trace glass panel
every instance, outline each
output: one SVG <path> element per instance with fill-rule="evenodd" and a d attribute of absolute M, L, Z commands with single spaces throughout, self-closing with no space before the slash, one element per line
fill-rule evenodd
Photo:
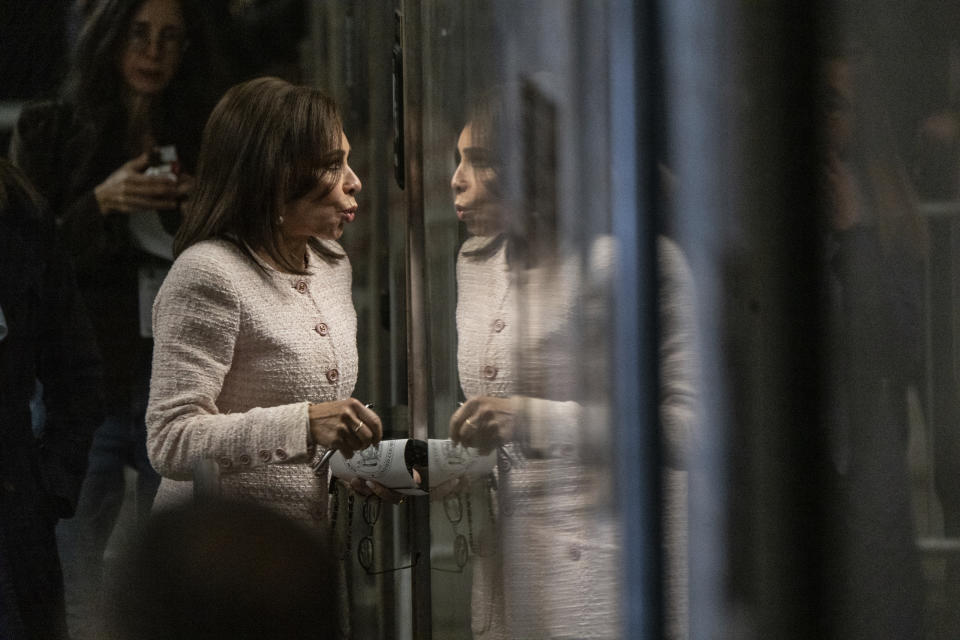
<path fill-rule="evenodd" d="M 957 2 L 922 3 L 912 11 L 898 6 L 879 12 L 873 3 L 862 0 L 839 12 L 839 24 L 821 60 L 826 190 L 827 264 L 825 275 L 830 296 L 829 427 L 845 535 L 841 632 L 851 637 L 956 637 L 960 622 L 955 604 L 960 596 L 960 485 L 956 482 L 958 466 L 955 291 L 957 169 L 957 33 L 948 25 L 960 15 Z"/>
<path fill-rule="evenodd" d="M 693 637 L 712 637 L 721 626 L 730 637 L 945 638 L 957 636 L 958 533 L 955 277 L 957 188 L 956 2 L 898 4 L 861 1 L 800 6 L 729 2 L 710 5 L 681 1 L 662 5 L 670 166 L 676 177 L 674 225 L 696 276 L 701 365 L 697 388 L 704 409 L 691 483 L 691 629 Z"/>
<path fill-rule="evenodd" d="M 606 72 L 607 48 L 584 44 L 607 42 L 608 6 L 553 1 L 517 3 L 423 3 L 420 16 L 423 53 L 423 165 L 431 399 L 431 551 L 432 629 L 434 638 L 559 637 L 622 638 L 620 533 L 614 477 L 611 377 L 612 317 L 616 240 L 611 236 L 609 87 Z M 652 433 L 654 427 L 639 417 L 630 427 Z M 439 482 L 455 468 L 462 469 L 447 486 Z"/>
<path fill-rule="evenodd" d="M 444 460 L 452 465 L 463 452 L 449 447 L 449 422 L 463 398 L 457 366 L 457 256 L 467 232 L 458 221 L 450 185 L 455 166 L 456 144 L 471 98 L 495 82 L 502 55 L 494 35 L 494 15 L 488 2 L 428 2 L 420 6 L 419 43 L 422 48 L 423 80 L 423 211 L 425 232 L 424 255 L 429 300 L 427 318 L 430 372 L 429 437 L 436 442 L 431 452 L 431 484 L 436 483 Z M 485 476 L 478 476 L 476 483 L 451 490 L 449 484 L 436 489 L 430 499 L 431 593 L 432 633 L 435 638 L 470 638 L 471 587 L 474 567 L 483 541 L 493 537 L 490 498 Z"/>
<path fill-rule="evenodd" d="M 371 403 L 384 424 L 384 439 L 407 439 L 409 428 L 407 360 L 407 252 L 406 241 L 407 213 L 404 195 L 389 164 L 394 152 L 393 71 L 393 46 L 397 32 L 393 3 L 376 1 L 348 3 L 308 3 L 311 28 L 306 68 L 311 75 L 310 82 L 334 95 L 342 110 L 345 131 L 351 144 L 351 164 L 362 181 L 359 214 L 340 240 L 353 265 L 353 297 L 358 316 L 359 377 L 353 396 Z M 338 509 L 333 545 L 347 577 L 348 591 L 344 594 L 350 614 L 350 638 L 411 638 L 412 594 L 411 566 L 419 561 L 410 544 L 410 513 L 405 506 L 396 507 L 363 498 L 340 487 L 333 500 Z"/>

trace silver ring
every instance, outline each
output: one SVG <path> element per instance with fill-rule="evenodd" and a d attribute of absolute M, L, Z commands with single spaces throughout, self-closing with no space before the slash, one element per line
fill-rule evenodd
<path fill-rule="evenodd" d="M 354 426 L 352 429 L 354 433 L 358 433 L 361 428 L 363 428 L 363 427 L 365 423 L 362 421 L 358 421 Z"/>
<path fill-rule="evenodd" d="M 476 427 L 475 423 L 471 422 L 471 420 L 469 419 L 467 419 L 463 422 L 466 424 L 471 426 L 472 427 L 476 428 Z"/>

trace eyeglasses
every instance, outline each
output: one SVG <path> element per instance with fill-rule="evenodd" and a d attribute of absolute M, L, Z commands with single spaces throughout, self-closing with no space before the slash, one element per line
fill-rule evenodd
<path fill-rule="evenodd" d="M 138 53 L 144 53 L 148 52 L 156 40 L 158 55 L 163 56 L 173 53 L 180 54 L 187 48 L 188 42 L 182 30 L 172 27 L 162 28 L 155 36 L 150 25 L 144 22 L 137 22 L 132 25 L 127 37 L 127 43 L 130 49 Z"/>
<path fill-rule="evenodd" d="M 374 571 L 375 547 L 373 536 L 373 528 L 380 518 L 382 503 L 379 496 L 371 495 L 366 497 L 361 507 L 361 511 L 364 522 L 370 527 L 370 532 L 360 540 L 357 549 L 357 560 L 366 573 L 371 576 L 384 574 L 415 567 L 419 559 L 419 552 L 413 552 L 411 564 L 404 566 Z M 356 496 L 350 491 L 347 501 L 346 545 L 346 551 L 342 559 L 348 559 L 352 552 L 352 527 Z M 331 487 L 333 496 L 330 521 L 331 527 L 331 534 L 335 530 L 339 511 L 339 491 Z"/>
<path fill-rule="evenodd" d="M 447 494 L 442 500 L 443 508 L 446 517 L 451 524 L 456 535 L 454 539 L 453 550 L 453 557 L 457 568 L 445 568 L 435 564 L 430 568 L 437 571 L 452 573 L 462 573 L 469 559 L 470 544 L 465 536 L 457 531 L 456 525 L 463 519 L 463 502 L 459 492 Z M 472 526 L 469 530 L 472 543 Z M 469 506 L 469 493 L 467 499 Z"/>
<path fill-rule="evenodd" d="M 371 529 L 368 535 L 364 536 L 358 545 L 357 554 L 359 563 L 368 575 L 378 575 L 415 567 L 419 558 L 419 552 L 414 552 L 412 562 L 405 566 L 375 571 L 371 570 L 374 564 L 374 541 L 372 537 L 373 527 L 380 518 L 382 500 L 376 495 L 370 495 L 366 497 L 362 510 L 363 520 Z M 353 493 L 349 498 L 353 499 Z"/>
<path fill-rule="evenodd" d="M 455 535 L 453 543 L 453 558 L 457 568 L 446 568 L 434 564 L 430 568 L 437 571 L 452 573 L 462 573 L 471 555 L 482 557 L 489 557 L 489 551 L 485 550 L 481 540 L 484 536 L 474 537 L 473 506 L 470 487 L 462 490 L 445 495 L 442 500 L 443 511 Z M 486 480 L 486 508 L 489 526 L 495 526 L 496 520 L 493 509 L 496 484 L 495 477 L 491 473 Z M 467 522 L 467 537 L 457 529 L 465 514 Z"/>

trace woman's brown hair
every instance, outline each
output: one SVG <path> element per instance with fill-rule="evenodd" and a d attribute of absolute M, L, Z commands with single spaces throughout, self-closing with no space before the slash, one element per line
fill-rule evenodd
<path fill-rule="evenodd" d="M 198 165 L 196 189 L 174 243 L 174 256 L 202 240 L 218 238 L 230 241 L 257 262 L 252 251 L 264 251 L 277 264 L 291 273 L 305 273 L 303 265 L 293 261 L 280 245 L 279 219 L 286 205 L 321 185 L 329 192 L 337 182 L 343 165 L 341 142 L 342 123 L 335 102 L 318 89 L 295 85 L 278 78 L 267 77 L 250 80 L 230 88 L 214 109 L 204 129 Z M 333 262 L 345 256 L 313 238 L 309 245 L 325 260 Z"/>
<path fill-rule="evenodd" d="M 542 192 L 555 195 L 557 188 L 557 163 L 550 147 L 542 157 L 534 158 L 530 152 L 532 135 L 537 127 L 550 127 L 553 123 L 552 118 L 540 123 L 534 116 L 535 108 L 545 103 L 532 83 L 519 85 L 495 86 L 479 96 L 469 107 L 467 123 L 471 128 L 474 145 L 486 150 L 491 176 L 484 181 L 485 188 L 509 208 L 511 199 L 516 210 L 507 215 L 505 231 L 477 248 L 463 253 L 466 258 L 485 260 L 498 251 L 505 243 L 508 265 L 521 265 L 528 268 L 557 258 L 559 254 L 559 241 L 555 198 L 548 197 L 536 203 L 530 193 L 511 198 L 511 190 L 503 183 L 507 172 L 518 173 L 523 166 L 528 173 L 535 170 Z M 517 99 L 521 106 L 517 112 L 511 112 L 508 101 L 511 97 Z M 531 162 L 539 162 L 538 167 L 529 167 Z M 512 185 L 515 193 L 522 185 Z"/>

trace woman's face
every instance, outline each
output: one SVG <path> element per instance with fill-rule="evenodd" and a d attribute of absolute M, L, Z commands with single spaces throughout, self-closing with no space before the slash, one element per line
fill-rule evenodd
<path fill-rule="evenodd" d="M 345 134 L 341 134 L 341 145 L 343 166 L 338 183 L 328 193 L 324 194 L 324 185 L 319 185 L 312 191 L 289 204 L 284 212 L 281 232 L 286 240 L 295 243 L 317 237 L 337 240 L 341 237 L 345 224 L 354 221 L 358 208 L 355 195 L 361 190 L 361 182 L 348 163 L 350 146 Z"/>
<path fill-rule="evenodd" d="M 496 236 L 505 229 L 504 208 L 502 200 L 492 189 L 497 179 L 496 171 L 493 167 L 490 149 L 476 145 L 473 136 L 472 127 L 469 123 L 463 128 L 457 143 L 457 167 L 451 179 L 454 201 L 458 219 L 464 223 L 470 234 L 480 236 Z"/>
<path fill-rule="evenodd" d="M 150 96 L 159 94 L 165 90 L 177 72 L 181 61 L 185 40 L 185 26 L 179 0 L 146 0 L 140 7 L 130 24 L 125 47 L 122 52 L 120 61 L 121 73 L 128 88 L 135 93 Z"/>

